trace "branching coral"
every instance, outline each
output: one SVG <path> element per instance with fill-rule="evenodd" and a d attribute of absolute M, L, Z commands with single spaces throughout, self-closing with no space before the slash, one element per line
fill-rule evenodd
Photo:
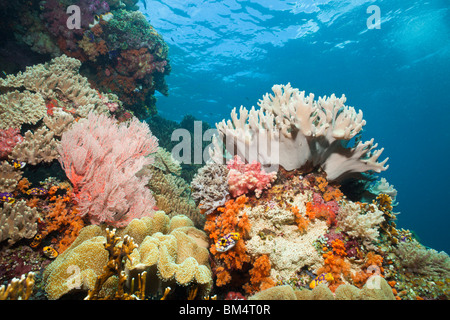
<path fill-rule="evenodd" d="M 370 171 L 380 172 L 387 169 L 385 165 L 387 159 L 382 162 L 377 161 L 383 149 L 373 150 L 378 146 L 371 140 L 363 143 L 359 141 L 354 148 L 347 148 L 343 146 L 360 132 L 365 123 L 362 117 L 362 112 L 357 113 L 354 108 L 344 105 L 346 100 L 345 96 L 336 99 L 335 95 L 314 100 L 314 95 L 305 96 L 305 92 L 293 88 L 289 85 L 276 85 L 272 87 L 275 95 L 266 94 L 259 102 L 260 110 L 253 109 L 249 111 L 242 106 L 239 111 L 240 119 L 235 108 L 231 114 L 232 120 L 227 122 L 223 121 L 216 125 L 226 150 L 233 155 L 237 155 L 249 162 L 256 160 L 264 166 L 281 166 L 288 171 L 310 165 L 314 167 L 321 166 L 327 174 L 328 180 L 344 180 L 353 174 Z M 223 151 L 216 137 L 213 141 L 215 147 L 210 153 L 212 159 L 219 163 L 223 162 Z"/>
<path fill-rule="evenodd" d="M 38 226 L 37 227 L 38 212 L 36 208 L 29 208 L 26 204 L 25 200 L 20 200 L 13 204 L 8 203 L 4 203 L 3 207 L 0 211 L 0 241 L 3 241 L 7 239 L 9 244 L 13 244 L 23 238 L 31 239 L 36 234 Z"/>
<path fill-rule="evenodd" d="M 34 273 L 30 272 L 26 275 L 22 275 L 20 279 L 15 278 L 11 280 L 11 282 L 5 287 L 4 285 L 0 286 L 0 300 L 28 300 L 32 294 L 35 282 Z"/>
<path fill-rule="evenodd" d="M 103 273 L 98 276 L 93 289 L 89 291 L 86 300 L 96 300 L 100 299 L 111 300 L 127 300 L 135 298 L 132 295 L 124 293 L 123 289 L 123 285 L 126 280 L 126 276 L 124 271 L 124 264 L 123 262 L 124 258 L 131 260 L 130 255 L 133 250 L 137 247 L 132 238 L 126 235 L 123 240 L 115 235 L 115 229 L 112 230 L 106 229 L 106 235 L 107 239 L 104 245 L 109 255 L 109 260 L 103 268 Z M 101 290 L 106 282 L 113 276 L 118 277 L 118 289 L 111 294 L 104 296 L 101 295 Z M 121 244 L 118 244 L 120 240 Z"/>

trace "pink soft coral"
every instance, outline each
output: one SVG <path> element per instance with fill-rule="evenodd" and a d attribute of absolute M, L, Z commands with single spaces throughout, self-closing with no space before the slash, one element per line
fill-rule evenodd
<path fill-rule="evenodd" d="M 67 131 L 62 135 L 61 144 L 58 150 L 60 154 L 60 162 L 67 175 L 74 187 L 74 192 L 78 202 L 80 214 L 89 216 L 92 223 L 98 224 L 103 222 L 116 227 L 126 226 L 132 219 L 154 214 L 153 209 L 155 202 L 150 190 L 146 188 L 149 178 L 145 176 L 137 177 L 136 173 L 144 166 L 152 163 L 153 159 L 150 155 L 156 151 L 158 146 L 157 140 L 151 133 L 147 125 L 140 122 L 137 118 L 133 118 L 128 125 L 124 123 L 118 125 L 115 121 L 103 115 L 98 115 L 91 113 L 88 117 L 77 122 Z"/>
<path fill-rule="evenodd" d="M 229 170 L 228 179 L 229 190 L 232 196 L 236 197 L 254 190 L 257 199 L 261 196 L 262 190 L 271 187 L 271 183 L 276 179 L 277 173 L 275 172 L 267 173 L 261 169 L 261 163 L 254 161 L 249 164 L 245 164 L 240 157 L 236 155 L 233 159 L 228 162 L 227 166 Z"/>
<path fill-rule="evenodd" d="M 20 134 L 20 129 L 10 128 L 5 130 L 4 129 L 0 129 L 0 159 L 5 159 L 11 152 L 15 145 L 23 141 L 23 137 Z"/>

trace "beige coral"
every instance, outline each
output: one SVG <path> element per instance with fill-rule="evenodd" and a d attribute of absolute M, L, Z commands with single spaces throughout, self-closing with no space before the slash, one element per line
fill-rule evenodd
<path fill-rule="evenodd" d="M 271 277 L 275 279 L 279 278 L 284 279 L 288 279 L 296 276 L 296 272 L 303 267 L 307 266 L 314 270 L 321 266 L 323 259 L 314 247 L 314 243 L 318 238 L 326 233 L 328 227 L 325 221 L 319 220 L 310 223 L 305 233 L 300 232 L 295 222 L 293 212 L 274 203 L 268 204 L 269 208 L 263 205 L 244 209 L 252 226 L 250 233 L 250 239 L 246 241 L 246 247 L 250 255 L 257 256 L 265 254 L 268 255 L 271 263 Z M 310 192 L 306 192 L 298 195 L 293 199 L 293 205 L 297 206 L 300 212 L 304 213 L 306 209 L 304 204 L 307 200 Z"/>
<path fill-rule="evenodd" d="M 24 72 L 20 72 L 15 75 L 9 75 L 4 79 L 0 79 L 0 87 L 9 88 L 25 88 L 23 94 L 33 95 L 34 99 L 38 99 L 38 103 L 33 107 L 40 109 L 40 118 L 43 117 L 46 110 L 44 100 L 62 98 L 67 101 L 70 101 L 76 109 L 76 113 L 80 116 L 85 117 L 92 111 L 100 113 L 108 113 L 109 110 L 106 104 L 109 101 L 103 97 L 93 88 L 90 85 L 87 78 L 80 75 L 79 70 L 81 63 L 79 60 L 62 55 L 51 60 L 50 62 L 27 67 Z M 18 97 L 8 96 L 5 95 L 9 104 L 16 103 Z M 32 113 L 36 113 L 36 110 L 31 109 Z M 0 125 L 5 127 L 5 124 Z"/>
<path fill-rule="evenodd" d="M 1 192 L 13 192 L 22 176 L 22 171 L 19 170 L 14 168 L 11 164 L 6 161 L 2 161 L 0 164 L 0 188 Z"/>
<path fill-rule="evenodd" d="M 217 163 L 223 163 L 226 155 L 222 152 L 224 144 L 226 149 L 232 156 L 236 154 L 248 162 L 256 160 L 266 166 L 272 171 L 280 166 L 288 171 L 310 165 L 322 168 L 327 174 L 328 180 L 342 181 L 353 174 L 369 171 L 381 172 L 387 169 L 386 160 L 378 162 L 379 157 L 384 149 L 374 150 L 378 145 L 373 143 L 373 139 L 363 143 L 358 141 L 354 148 L 346 148 L 342 144 L 355 137 L 366 123 L 362 118 L 362 111 L 356 112 L 354 108 L 344 105 L 346 97 L 337 98 L 334 94 L 315 100 L 313 93 L 306 96 L 304 91 L 300 91 L 288 85 L 274 85 L 272 89 L 275 95 L 267 94 L 258 102 L 259 109 L 252 108 L 248 110 L 242 106 L 239 110 L 239 116 L 235 107 L 231 113 L 231 120 L 219 122 L 216 126 L 220 135 L 212 140 L 214 147 L 210 149 L 210 156 Z"/>
<path fill-rule="evenodd" d="M 249 298 L 249 300 L 395 300 L 392 290 L 386 280 L 380 276 L 373 276 L 370 283 L 365 285 L 361 290 L 351 285 L 347 284 L 340 285 L 336 290 L 334 294 L 331 291 L 325 284 L 320 284 L 312 290 L 307 289 L 295 290 L 290 285 L 277 286 L 259 292 Z"/>
<path fill-rule="evenodd" d="M 23 238 L 31 239 L 35 235 L 38 229 L 37 223 L 38 215 L 37 209 L 28 207 L 25 200 L 21 200 L 13 204 L 5 203 L 4 202 L 3 207 L 0 211 L 0 242 L 9 239 L 8 244 L 13 244 Z"/>
<path fill-rule="evenodd" d="M 10 92 L 0 95 L 0 129 L 15 128 L 20 128 L 23 123 L 33 124 L 37 123 L 46 113 L 46 107 L 44 99 L 40 94 L 27 91 L 22 92 L 15 90 Z M 0 79 L 0 86 L 2 86 L 2 79 Z"/>
<path fill-rule="evenodd" d="M 157 211 L 153 217 L 132 220 L 128 226 L 117 230 L 117 236 L 122 238 L 126 235 L 131 236 L 139 247 L 130 254 L 133 263 L 127 262 L 128 286 L 129 288 L 133 279 L 145 269 L 147 272 L 147 294 L 155 294 L 172 280 L 171 284 L 183 286 L 192 284 L 198 285 L 202 294 L 208 294 L 212 282 L 207 249 L 199 244 L 198 238 L 203 238 L 203 242 L 208 240 L 204 232 L 193 227 L 193 222 L 183 216 L 176 216 L 171 219 L 161 211 Z M 79 235 L 72 245 L 51 264 L 47 268 L 44 273 L 45 289 L 50 299 L 56 299 L 76 289 L 75 283 L 83 291 L 92 290 L 97 278 L 101 273 L 108 260 L 108 253 L 104 246 L 106 239 L 106 232 L 104 227 L 91 225 L 82 229 Z M 117 285 L 117 280 L 111 279 L 110 283 L 106 284 L 107 290 L 114 291 Z"/>
<path fill-rule="evenodd" d="M 59 157 L 57 150 L 58 142 L 54 138 L 54 132 L 49 130 L 44 126 L 35 131 L 34 133 L 29 130 L 25 133 L 23 141 L 15 146 L 9 156 L 12 159 L 22 161 L 32 165 L 35 165 L 41 162 L 50 162 Z"/>
<path fill-rule="evenodd" d="M 368 205 L 365 213 L 359 204 L 348 201 L 343 201 L 340 206 L 339 212 L 337 216 L 337 226 L 347 233 L 348 235 L 362 239 L 367 242 L 372 242 L 376 241 L 379 234 L 379 226 L 385 219 L 382 212 L 373 204 Z"/>
<path fill-rule="evenodd" d="M 74 120 L 74 117 L 70 114 L 61 110 L 53 112 L 56 114 L 52 117 L 48 116 L 48 115 L 43 118 L 43 123 L 44 121 L 45 126 L 53 132 L 55 136 L 61 137 L 64 132 L 68 129 Z"/>

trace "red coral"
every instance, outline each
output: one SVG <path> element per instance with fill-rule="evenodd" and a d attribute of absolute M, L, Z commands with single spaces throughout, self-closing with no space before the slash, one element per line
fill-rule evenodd
<path fill-rule="evenodd" d="M 0 159 L 5 159 L 11 152 L 15 145 L 23 141 L 23 137 L 20 134 L 20 130 L 16 128 L 9 128 L 7 129 L 0 129 Z"/>
<path fill-rule="evenodd" d="M 306 214 L 308 218 L 312 221 L 317 218 L 319 219 L 323 219 L 327 220 L 327 225 L 331 226 L 335 225 L 336 221 L 336 215 L 339 210 L 339 204 L 335 201 L 330 201 L 325 203 L 322 197 L 319 193 L 313 193 L 313 202 L 306 202 Z"/>
<path fill-rule="evenodd" d="M 228 162 L 227 166 L 229 170 L 228 178 L 228 182 L 230 193 L 234 197 L 254 191 L 257 198 L 259 198 L 263 189 L 271 188 L 271 184 L 276 178 L 277 172 L 266 173 L 261 167 L 261 163 L 254 161 L 249 164 L 245 164 L 240 157 L 236 155 L 233 159 Z"/>

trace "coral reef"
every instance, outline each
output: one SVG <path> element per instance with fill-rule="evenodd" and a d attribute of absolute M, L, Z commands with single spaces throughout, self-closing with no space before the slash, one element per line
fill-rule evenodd
<path fill-rule="evenodd" d="M 60 28 L 67 23 L 66 6 L 66 1 L 50 0 L 42 3 L 42 11 L 39 16 L 33 12 L 27 15 L 25 29 L 39 34 L 43 42 L 39 44 L 31 40 L 29 35 L 25 32 L 21 32 L 21 40 L 31 46 L 32 50 L 57 54 L 61 52 L 82 61 L 90 80 L 97 89 L 104 91 L 112 90 L 128 108 L 132 108 L 138 115 L 147 116 L 155 113 L 155 89 L 167 96 L 168 90 L 163 76 L 170 74 L 170 68 L 168 56 L 168 48 L 163 39 L 149 23 L 141 12 L 135 11 L 136 7 L 131 0 L 129 5 L 123 2 L 83 0 L 76 3 L 80 9 L 81 19 L 80 28 Z"/>
<path fill-rule="evenodd" d="M 220 136 L 213 139 L 212 160 L 202 167 L 193 154 L 177 146 L 172 134 L 174 129 L 185 129 L 192 134 L 206 133 L 193 116 L 186 116 L 179 124 L 154 116 L 141 123 L 136 116 L 154 114 L 155 90 L 168 94 L 164 78 L 170 71 L 167 45 L 136 8 L 137 0 L 121 1 L 79 0 L 83 22 L 80 29 L 59 28 L 67 21 L 66 1 L 48 0 L 38 6 L 30 4 L 30 11 L 20 15 L 22 30 L 15 28 L 13 36 L 37 51 L 55 58 L 0 79 L 0 279 L 5 285 L 0 288 L 0 299 L 66 299 L 222 299 L 357 300 L 449 299 L 450 260 L 448 254 L 425 248 L 411 231 L 397 228 L 396 197 L 398 191 L 383 178 L 377 180 L 375 174 L 387 169 L 386 160 L 379 162 L 380 152 L 372 140 L 364 143 L 360 140 L 364 122 L 361 111 L 345 105 L 345 96 L 315 98 L 287 85 L 273 87 L 274 95 L 267 94 L 258 102 L 259 108 L 233 110 L 229 121 L 217 124 Z M 197 151 L 209 142 L 192 139 L 188 146 Z M 10 3 L 7 8 L 23 6 Z M 134 114 L 123 107 L 133 108 Z"/>

